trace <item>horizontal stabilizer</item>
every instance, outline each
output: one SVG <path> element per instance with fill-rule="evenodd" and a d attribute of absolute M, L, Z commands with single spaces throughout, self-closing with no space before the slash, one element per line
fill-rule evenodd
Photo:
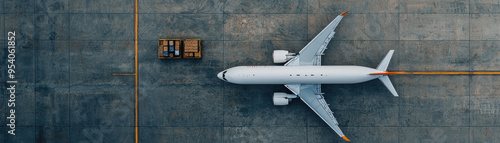
<path fill-rule="evenodd" d="M 394 50 L 390 50 L 378 66 L 377 69 L 377 70 L 382 71 L 387 71 L 387 69 L 391 59 L 394 52 Z"/>
<path fill-rule="evenodd" d="M 380 80 L 393 95 L 393 96 L 397 97 L 399 96 L 391 82 L 388 76 L 386 75 L 379 77 Z"/>

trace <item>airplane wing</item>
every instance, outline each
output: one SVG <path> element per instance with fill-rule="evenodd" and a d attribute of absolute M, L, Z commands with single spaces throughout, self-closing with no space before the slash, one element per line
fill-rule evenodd
<path fill-rule="evenodd" d="M 321 85 L 319 84 L 301 84 L 299 88 L 300 88 L 300 92 L 298 95 L 303 102 L 307 105 L 324 121 L 341 137 L 347 141 L 350 141 L 343 133 L 339 127 L 337 121 L 325 100 L 321 92 Z M 288 88 L 292 87 L 294 86 L 290 86 L 284 85 Z"/>
<path fill-rule="evenodd" d="M 333 38 L 335 33 L 334 31 L 337 26 L 344 16 L 348 11 L 345 12 L 338 16 L 326 27 L 312 40 L 298 53 L 298 55 L 286 63 L 285 66 L 317 66 L 321 65 L 321 56 L 326 48 L 331 39 Z"/>

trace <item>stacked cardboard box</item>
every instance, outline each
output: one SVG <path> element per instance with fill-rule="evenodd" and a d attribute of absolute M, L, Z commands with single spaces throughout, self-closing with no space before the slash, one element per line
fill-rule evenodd
<path fill-rule="evenodd" d="M 168 59 L 175 58 L 173 59 L 181 58 L 180 50 L 181 48 L 181 40 L 179 39 L 160 39 L 158 45 L 159 43 L 158 55 L 160 59 L 166 58 Z"/>
<path fill-rule="evenodd" d="M 174 51 L 175 55 L 176 56 L 180 56 L 180 41 L 175 41 L 175 46 L 173 47 L 175 47 L 174 49 L 175 53 Z"/>
<path fill-rule="evenodd" d="M 184 42 L 184 46 L 185 50 L 183 51 L 188 52 L 198 52 L 198 41 L 196 40 L 187 40 L 185 41 Z"/>
<path fill-rule="evenodd" d="M 158 43 L 158 55 L 160 59 L 169 59 L 190 58 L 201 58 L 201 47 L 200 43 L 201 39 L 185 39 L 184 41 L 180 39 L 160 39 Z"/>

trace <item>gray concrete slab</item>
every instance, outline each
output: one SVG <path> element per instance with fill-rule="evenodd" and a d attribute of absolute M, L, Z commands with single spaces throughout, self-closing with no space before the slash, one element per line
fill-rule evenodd
<path fill-rule="evenodd" d="M 14 143 L 21 142 L 35 142 L 36 140 L 35 136 L 36 132 L 36 127 L 16 127 L 16 129 L 15 134 L 17 135 L 13 135 L 7 134 L 5 131 L 5 138 L 4 142 L 16 142 Z M 5 130 L 7 130 L 6 128 Z M 3 132 L 2 134 L 4 134 Z"/>
<path fill-rule="evenodd" d="M 35 0 L 35 13 L 39 13 L 37 14 L 44 13 L 67 13 L 69 10 L 69 0 Z"/>
<path fill-rule="evenodd" d="M 499 142 L 500 140 L 497 135 L 500 133 L 500 127 L 471 127 L 471 131 L 470 142 Z"/>
<path fill-rule="evenodd" d="M 398 40 L 398 14 L 348 14 L 337 27 L 335 31 L 336 33 L 334 38 L 332 39 L 333 41 L 338 40 Z M 337 14 L 308 14 L 308 39 L 310 40 L 314 38 L 318 33 L 336 17 L 341 13 Z"/>
<path fill-rule="evenodd" d="M 150 0 L 148 1 L 139 1 L 138 5 L 140 13 L 171 13 L 194 14 L 213 14 L 218 13 L 222 14 L 223 9 L 225 1 L 221 0 L 185 0 L 181 1 L 169 0 Z"/>
<path fill-rule="evenodd" d="M 223 18 L 222 14 L 139 14 L 140 17 L 139 22 L 139 30 L 140 40 L 154 40 L 170 38 L 179 39 L 191 39 L 214 40 L 223 40 Z"/>
<path fill-rule="evenodd" d="M 70 36 L 69 33 L 69 25 L 70 23 L 69 18 L 69 14 L 40 14 L 35 16 L 35 23 L 36 33 L 35 37 L 40 40 L 68 40 Z"/>
<path fill-rule="evenodd" d="M 36 107 L 35 102 L 35 87 L 31 85 L 22 85 L 18 84 L 16 89 L 16 99 L 15 104 L 16 104 L 14 108 L 7 108 L 8 110 L 13 109 L 15 110 L 16 114 L 15 113 L 16 119 L 16 129 L 17 131 L 17 127 L 31 127 L 35 126 L 35 120 L 36 116 L 35 111 Z M 6 119 L 5 124 L 7 121 Z"/>
<path fill-rule="evenodd" d="M 340 1 L 318 0 L 308 0 L 308 13 L 325 13 L 340 14 L 350 9 L 352 14 L 357 14 L 361 13 L 365 14 L 370 13 L 399 13 L 399 0 L 376 0 L 368 1 L 362 0 Z"/>
<path fill-rule="evenodd" d="M 6 96 L 4 96 L 0 97 L 0 100 L 5 101 L 6 101 L 6 102 L 0 102 L 0 110 L 3 111 L 8 111 L 7 109 L 7 100 L 10 98 L 10 93 L 6 90 L 7 88 L 7 83 L 5 82 L 0 82 L 0 90 L 2 90 L 0 93 L 1 93 Z M 7 62 L 0 62 L 0 70 L 3 71 L 7 71 Z M 5 59 L 7 59 L 7 54 L 5 53 L 9 53 L 5 50 L 0 50 L 0 58 Z M 0 129 L 3 129 L 3 127 L 7 126 L 6 120 L 0 120 Z M 7 79 L 7 74 L 0 74 L 0 78 L 3 79 Z M 6 119 L 6 114 L 0 114 L 0 118 L 5 119 Z M 0 40 L 0 44 L 4 45 L 8 44 L 4 41 L 6 40 Z M 4 140 L 3 139 L 4 134 L 0 134 L 0 140 Z"/>
<path fill-rule="evenodd" d="M 73 40 L 133 40 L 134 37 L 133 32 L 133 25 L 134 19 L 132 14 L 72 14 L 70 17 L 70 26 L 71 32 L 70 39 Z"/>
<path fill-rule="evenodd" d="M 469 0 L 401 0 L 400 3 L 401 8 L 400 11 L 402 13 L 428 14 L 436 14 L 434 13 L 443 14 L 457 14 L 461 13 L 468 14 L 469 12 Z"/>
<path fill-rule="evenodd" d="M 500 3 L 497 2 L 499 1 L 491 0 L 471 0 L 470 3 L 470 9 L 471 13 L 489 13 L 496 14 L 500 13 L 499 7 L 500 9 Z"/>
<path fill-rule="evenodd" d="M 272 128 L 266 127 L 224 127 L 224 142 L 282 142 L 296 142 L 298 143 L 307 141 L 307 135 L 304 133 L 307 131 L 305 127 L 276 127 Z"/>
<path fill-rule="evenodd" d="M 3 15 L 5 12 L 4 13 L 5 8 L 4 5 L 4 1 L 3 1 L 1 2 L 0 3 L 0 7 L 3 9 L 1 10 L 0 11 Z"/>
<path fill-rule="evenodd" d="M 1 133 L 0 136 L 0 141 L 6 141 L 6 140 L 7 136 L 6 138 L 7 134 L 8 133 Z M 1 128 L 0 126 L 0 129 L 5 130 L 7 130 L 7 128 L 2 126 Z"/>
<path fill-rule="evenodd" d="M 498 77 L 489 75 L 491 76 L 473 76 L 471 79 L 471 97 L 470 101 L 471 119 L 471 126 L 481 126 L 485 127 L 492 126 L 496 126 L 500 125 L 500 121 L 498 119 L 500 116 L 500 110 L 497 108 L 500 107 L 500 100 L 496 97 L 500 94 L 500 90 L 496 87 L 500 86 L 500 85 L 497 81 Z"/>
<path fill-rule="evenodd" d="M 134 127 L 104 127 L 100 126 L 98 127 L 71 127 L 70 129 L 69 138 L 69 142 L 133 142 L 134 132 Z"/>
<path fill-rule="evenodd" d="M 35 142 L 43 141 L 46 142 L 70 142 L 69 138 L 70 132 L 70 128 L 68 127 L 37 127 L 36 129 L 35 138 L 36 138 Z"/>
<path fill-rule="evenodd" d="M 220 71 L 224 70 L 223 49 L 223 41 L 214 41 L 202 40 L 202 59 L 180 59 L 170 60 L 158 59 L 157 54 L 158 56 L 158 40 L 153 41 L 140 41 L 139 44 L 139 61 L 140 59 L 139 68 L 139 72 L 141 76 L 139 80 L 139 85 L 146 87 L 150 86 L 183 85 L 212 85 L 221 86 L 223 82 L 215 76 Z"/>
<path fill-rule="evenodd" d="M 224 40 L 250 40 L 254 41 L 265 40 L 306 40 L 307 26 L 307 16 L 304 14 L 227 14 L 224 18 Z"/>
<path fill-rule="evenodd" d="M 147 86 L 143 86 L 140 91 L 140 99 L 139 116 L 142 118 L 138 121 L 140 126 L 153 127 L 221 127 L 224 121 L 223 112 L 223 97 L 222 86 L 194 85 L 170 84 L 172 85 L 164 85 L 160 86 L 156 85 Z"/>
<path fill-rule="evenodd" d="M 130 15 L 134 13 L 134 1 L 124 0 L 108 0 L 104 1 L 86 0 L 82 0 L 78 1 L 72 1 L 68 3 L 69 7 L 69 12 L 74 13 L 127 13 Z"/>
<path fill-rule="evenodd" d="M 26 43 L 33 43 L 34 37 L 35 36 L 34 31 L 34 24 L 35 26 L 34 19 L 34 15 L 30 14 L 26 14 L 21 16 L 14 14 L 4 14 L 5 22 L 6 22 L 4 26 L 5 28 L 4 35 L 6 35 L 8 31 L 15 31 L 16 33 L 16 41 L 18 41 L 18 43 L 24 43 L 20 41 L 23 41 Z M 3 38 L 6 39 L 6 37 Z"/>
<path fill-rule="evenodd" d="M 228 68 L 236 66 L 253 65 L 273 65 L 272 59 L 272 55 L 273 47 L 269 46 L 271 42 L 269 41 L 225 41 L 224 46 L 224 68 Z"/>
<path fill-rule="evenodd" d="M 500 22 L 500 15 L 496 14 L 471 14 L 470 17 L 470 32 L 471 40 L 500 40 L 500 34 L 498 34 L 498 31 L 500 31 L 500 27 L 496 26 L 492 23 L 496 23 Z"/>
<path fill-rule="evenodd" d="M 468 126 L 470 122 L 469 103 L 469 76 L 451 75 L 436 75 L 432 76 L 420 75 L 415 75 L 411 76 L 398 78 L 400 84 L 396 85 L 401 96 L 399 108 L 400 110 L 400 125 L 404 127 L 410 126 L 411 127 L 418 126 L 422 127 L 437 126 L 444 126 L 448 127 L 455 126 Z"/>
<path fill-rule="evenodd" d="M 70 100 L 69 107 L 70 114 L 69 117 L 71 127 L 96 127 L 100 128 L 109 127 L 134 127 L 134 89 L 131 81 L 129 85 L 128 85 L 114 85 L 100 86 L 96 85 L 80 86 L 72 86 L 70 90 L 69 99 Z M 91 129 L 95 131 L 99 129 Z"/>
<path fill-rule="evenodd" d="M 400 22 L 399 27 L 400 40 L 469 40 L 469 15 L 465 14 L 400 14 L 399 21 Z M 471 31 L 473 29 L 471 26 Z"/>
<path fill-rule="evenodd" d="M 112 76 L 111 73 L 128 73 L 133 72 L 134 68 L 134 41 L 72 41 L 70 44 L 70 76 L 71 86 L 86 85 L 98 86 L 99 85 L 128 85 L 133 83 L 134 79 L 126 76 Z"/>
<path fill-rule="evenodd" d="M 344 127 L 342 130 L 352 142 L 398 142 L 400 132 L 397 127 Z M 313 143 L 330 142 L 347 142 L 335 135 L 335 132 L 328 127 L 307 127 L 307 142 Z"/>
<path fill-rule="evenodd" d="M 69 112 L 69 102 L 68 96 L 69 88 L 64 86 L 58 87 L 54 87 L 39 85 L 35 88 L 36 100 L 36 127 L 69 127 L 69 121 L 70 117 Z M 40 129 L 43 130 L 45 129 Z"/>
<path fill-rule="evenodd" d="M 399 58 L 399 64 L 393 66 L 397 67 L 397 70 L 408 71 L 468 71 L 470 59 L 469 58 L 469 41 L 400 41 L 399 47 L 402 50 L 396 50 L 395 53 Z"/>
<path fill-rule="evenodd" d="M 129 118 L 134 116 L 133 76 L 112 76 L 111 73 L 127 73 L 133 71 L 133 42 L 129 41 L 72 41 L 70 51 L 70 91 L 69 95 L 70 125 L 73 126 L 133 126 L 134 118 Z"/>
<path fill-rule="evenodd" d="M 469 127 L 410 127 L 406 128 L 401 128 L 400 133 L 400 138 L 399 142 L 411 143 L 426 142 L 457 142 L 461 143 L 470 142 L 469 139 L 469 133 L 470 135 Z"/>
<path fill-rule="evenodd" d="M 473 71 L 496 71 L 500 70 L 500 57 L 497 56 L 500 51 L 499 41 L 471 41 L 470 45 L 471 53 L 471 67 Z"/>
<path fill-rule="evenodd" d="M 5 26 L 4 28 L 6 22 L 4 22 L 5 15 L 3 14 L 1 14 L 0 17 L 0 21 L 3 21 L 1 22 L 0 23 L 0 32 L 3 33 L 5 33 L 0 35 L 0 40 L 3 41 L 8 38 L 6 38 L 6 37 L 8 30 L 6 33 L 5 28 Z"/>
<path fill-rule="evenodd" d="M 254 13 L 263 13 L 270 14 L 268 13 L 279 14 L 287 14 L 294 13 L 292 14 L 306 13 L 307 11 L 307 1 L 305 0 L 287 0 L 265 1 L 250 1 L 238 0 L 235 0 L 231 1 L 226 1 L 224 5 L 224 13 L 243 13 L 247 14 Z"/>
<path fill-rule="evenodd" d="M 139 142 L 224 142 L 222 137 L 224 133 L 223 132 L 221 127 L 139 127 L 139 134 L 141 137 Z"/>
<path fill-rule="evenodd" d="M 15 14 L 34 14 L 35 4 L 34 0 L 5 0 L 4 3 L 4 13 Z"/>
<path fill-rule="evenodd" d="M 69 58 L 69 42 L 63 41 L 39 41 L 35 54 L 36 59 L 35 62 L 35 76 L 36 114 L 36 125 L 46 127 L 61 126 L 65 127 L 69 126 L 69 100 L 68 100 L 70 80 L 69 65 L 70 67 Z"/>

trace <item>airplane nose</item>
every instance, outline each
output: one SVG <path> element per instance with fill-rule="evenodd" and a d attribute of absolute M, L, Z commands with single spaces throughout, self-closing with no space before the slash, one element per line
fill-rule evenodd
<path fill-rule="evenodd" d="M 223 72 L 219 72 L 217 75 L 218 78 L 222 80 L 223 80 Z"/>

